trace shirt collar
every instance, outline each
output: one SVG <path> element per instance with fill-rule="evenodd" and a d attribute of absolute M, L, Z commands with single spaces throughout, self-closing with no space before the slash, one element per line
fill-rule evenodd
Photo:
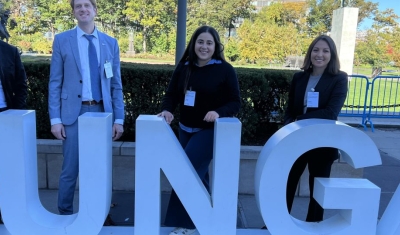
<path fill-rule="evenodd" d="M 223 62 L 220 60 L 216 59 L 212 59 L 204 66 L 215 64 L 220 64 Z M 187 61 L 186 60 L 185 65 L 188 65 L 189 63 L 189 61 Z M 196 65 L 197 67 L 197 62 Z"/>
<path fill-rule="evenodd" d="M 82 37 L 82 36 L 87 34 L 88 33 L 86 33 L 80 28 L 78 27 L 80 26 L 75 27 L 77 28 L 77 32 L 78 38 Z M 98 31 L 96 27 L 95 28 L 92 34 L 88 34 L 90 35 L 94 35 L 93 36 L 98 39 Z"/>

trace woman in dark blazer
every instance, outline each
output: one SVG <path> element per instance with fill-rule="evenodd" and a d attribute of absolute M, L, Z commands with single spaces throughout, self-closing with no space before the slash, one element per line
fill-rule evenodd
<path fill-rule="evenodd" d="M 302 69 L 303 71 L 295 74 L 292 81 L 289 93 L 288 105 L 285 112 L 284 123 L 285 125 L 298 120 L 314 118 L 336 120 L 346 98 L 348 86 L 348 75 L 344 72 L 340 71 L 340 65 L 336 47 L 334 42 L 329 36 L 321 35 L 313 40 L 307 51 Z M 323 221 L 323 210 L 313 197 L 314 177 L 329 177 L 332 164 L 338 157 L 338 150 L 333 148 L 324 147 L 311 150 L 300 156 L 293 166 L 290 172 L 287 185 L 287 205 L 290 214 L 298 182 L 307 165 L 308 165 L 309 175 L 310 201 L 306 221 L 311 222 Z"/>

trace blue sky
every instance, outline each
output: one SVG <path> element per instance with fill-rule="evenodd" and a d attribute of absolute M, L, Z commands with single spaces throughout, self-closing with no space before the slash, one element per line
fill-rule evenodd
<path fill-rule="evenodd" d="M 366 0 L 375 3 L 379 3 L 378 7 L 380 11 L 386 10 L 386 9 L 390 8 L 394 9 L 394 11 L 399 17 L 400 15 L 400 4 L 399 0 Z M 372 19 L 365 19 L 361 24 L 359 28 L 361 30 L 363 30 L 371 28 L 372 24 Z M 400 23 L 400 20 L 398 20 L 399 21 Z"/>

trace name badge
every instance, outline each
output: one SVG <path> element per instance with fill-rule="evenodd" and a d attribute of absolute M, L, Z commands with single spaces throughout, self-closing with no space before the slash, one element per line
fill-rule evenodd
<path fill-rule="evenodd" d="M 196 92 L 194 91 L 186 91 L 184 103 L 185 106 L 191 106 L 193 107 L 195 102 L 195 98 Z"/>
<path fill-rule="evenodd" d="M 110 62 L 106 61 L 104 65 L 105 72 L 106 76 L 108 79 L 112 77 L 113 77 L 113 75 L 112 66 Z"/>
<path fill-rule="evenodd" d="M 319 92 L 308 92 L 307 95 L 307 108 L 318 108 L 319 94 Z"/>

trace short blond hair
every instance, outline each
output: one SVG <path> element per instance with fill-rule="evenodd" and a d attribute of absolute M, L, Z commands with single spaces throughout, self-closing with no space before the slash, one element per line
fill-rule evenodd
<path fill-rule="evenodd" d="M 98 9 L 97 8 L 97 5 L 96 0 L 89 0 L 92 4 L 94 8 Z M 70 4 L 73 11 L 74 9 L 74 4 L 75 0 L 70 0 Z"/>

